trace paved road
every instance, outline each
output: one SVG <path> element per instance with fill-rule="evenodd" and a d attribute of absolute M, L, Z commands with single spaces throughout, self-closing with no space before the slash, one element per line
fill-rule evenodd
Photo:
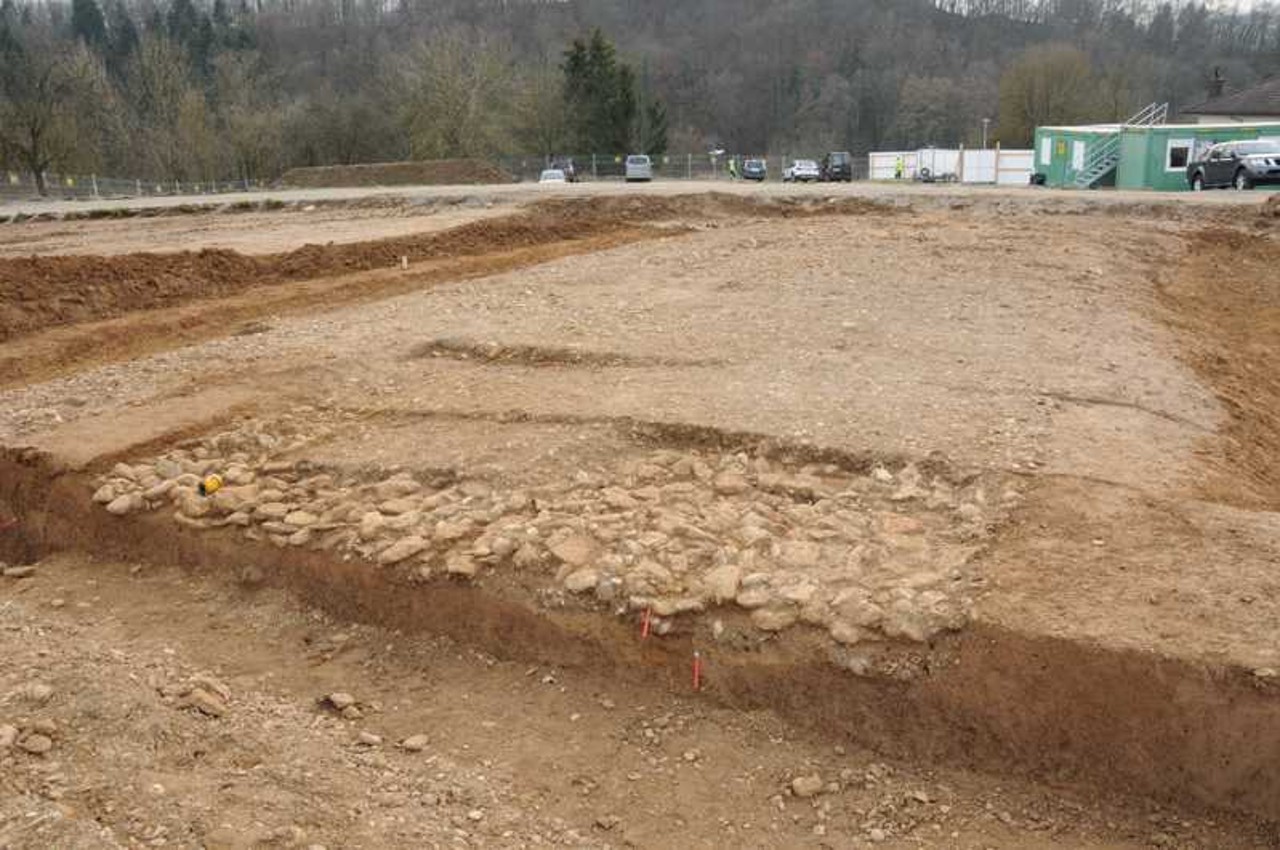
<path fill-rule="evenodd" d="M 0 202 L 0 216 L 123 208 L 135 209 L 166 208 L 184 205 L 219 205 L 270 200 L 297 203 L 388 197 L 400 197 L 427 202 L 449 199 L 474 199 L 502 203 L 521 203 L 535 198 L 611 194 L 678 194 L 713 190 L 748 195 L 805 195 L 864 197 L 881 200 L 955 197 L 1043 201 L 1050 198 L 1066 202 L 1083 200 L 1099 204 L 1153 204 L 1222 206 L 1258 204 L 1265 197 L 1265 190 L 1250 192 L 1218 191 L 1195 194 L 1136 191 L 1046 189 L 1029 187 L 966 186 L 871 182 L 795 185 L 776 182 L 761 184 L 708 180 L 659 180 L 647 185 L 605 181 L 550 187 L 531 183 L 464 186 L 408 186 L 270 190 L 222 194 L 89 200 L 25 200 Z"/>

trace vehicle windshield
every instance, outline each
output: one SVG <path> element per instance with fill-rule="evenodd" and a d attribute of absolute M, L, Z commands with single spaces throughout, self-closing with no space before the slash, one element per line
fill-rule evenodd
<path fill-rule="evenodd" d="M 1240 155 L 1280 155 L 1280 143 L 1265 141 L 1251 141 L 1238 143 L 1234 145 L 1234 150 Z"/>
<path fill-rule="evenodd" d="M 816 162 L 809 160 L 801 160 L 795 162 L 795 167 L 800 168 L 817 168 Z"/>
<path fill-rule="evenodd" d="M 764 165 L 763 161 L 755 159 L 747 160 L 745 164 L 746 167 L 755 168 L 763 167 Z"/>
<path fill-rule="evenodd" d="M 829 159 L 833 164 L 842 164 L 848 161 L 849 157 L 848 153 L 839 152 L 830 154 Z"/>
<path fill-rule="evenodd" d="M 628 157 L 627 164 L 632 165 L 645 165 L 649 164 L 649 157 L 642 155 L 634 155 Z"/>

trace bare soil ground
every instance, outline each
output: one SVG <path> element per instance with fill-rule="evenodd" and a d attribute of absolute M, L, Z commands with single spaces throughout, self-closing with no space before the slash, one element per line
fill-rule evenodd
<path fill-rule="evenodd" d="M 214 726 L 174 707 L 198 670 L 213 670 L 232 691 L 231 723 L 262 756 L 260 769 L 223 756 L 255 781 L 279 771 L 277 815 L 251 823 L 252 792 L 228 809 L 228 841 L 414 846 L 421 843 L 826 846 L 1274 846 L 1272 826 L 1221 812 L 1280 818 L 1280 716 L 1274 459 L 1279 442 L 1272 273 L 1280 254 L 1276 221 L 1261 208 L 984 198 L 872 201 L 802 192 L 794 199 L 730 195 L 558 197 L 439 233 L 281 251 L 0 259 L 8 339 L 0 343 L 0 445 L 37 447 L 47 455 L 9 454 L 0 488 L 1 557 L 21 562 L 59 548 L 104 550 L 161 577 L 138 599 L 128 570 L 67 553 L 7 589 L 26 629 L 55 634 L 74 609 L 43 604 L 50 574 L 74 584 L 101 569 L 121 619 L 94 621 L 91 640 L 130 655 L 158 634 L 181 639 L 146 612 L 198 581 L 196 612 L 242 637 L 216 646 L 197 632 L 135 697 L 186 734 Z M 288 590 L 337 616 L 382 624 L 428 654 L 379 658 L 378 720 L 408 691 L 456 726 L 447 763 L 464 790 L 447 793 L 390 744 L 413 725 L 403 718 L 370 753 L 348 744 L 356 728 L 309 705 L 327 686 L 291 670 L 289 625 L 313 614 L 273 591 L 218 585 L 217 575 Z M 865 787 L 770 799 L 811 762 L 829 780 L 831 738 L 899 758 L 888 775 L 946 775 L 955 800 L 905 824 Z M 197 843 L 219 824 L 175 814 L 188 804 L 214 809 L 221 775 L 192 761 L 195 787 L 148 796 L 135 825 L 98 816 L 110 840 Z M 532 682 L 494 728 L 448 702 L 512 699 L 531 660 L 565 666 L 618 714 L 571 710 L 586 735 L 551 719 Z M 641 790 L 627 765 L 625 706 L 639 717 L 693 714 L 660 789 Z M 1075 799 L 1030 818 L 988 801 L 993 774 L 1011 800 L 1045 799 L 1047 781 Z M 571 806 L 543 779 L 568 739 L 601 768 L 550 768 L 557 782 L 584 773 Z M 400 796 L 371 822 L 346 799 L 367 790 L 375 767 Z M 25 830 L 82 828 L 27 804 L 3 829 Z M 708 663 L 707 700 L 682 697 L 692 648 Z M 39 656 L 1 667 L 16 706 Z M 1101 804 L 1089 789 L 1122 789 L 1171 802 L 1175 815 L 1128 797 Z M 652 658 L 627 647 L 641 618 L 666 650 Z M 429 699 L 411 688 L 415 665 L 446 668 Z M 501 658 L 482 670 L 443 660 L 470 647 Z M 258 706 L 274 706 L 284 745 L 261 738 Z M 237 564 L 196 580 L 168 570 L 172 564 Z M 212 471 L 225 475 L 227 493 L 204 500 L 194 485 Z M 117 222 L 85 223 L 86 244 L 111 244 Z M 240 664 L 277 671 L 278 680 L 226 680 Z M 347 235 L 384 232 L 372 211 L 358 211 Z M 76 745 L 73 769 L 100 771 L 104 756 Z M 418 629 L 451 635 L 457 646 L 410 636 Z M 103 676 L 78 654 L 64 669 Z M 161 744 L 135 762 L 178 758 Z M 422 794 L 443 813 L 422 816 Z"/>
<path fill-rule="evenodd" d="M 184 215 L 151 218 L 141 227 L 135 218 L 104 219 L 87 226 L 81 221 L 33 221 L 0 229 L 0 257 L 27 257 L 37 255 L 115 255 L 150 252 L 219 250 L 258 255 L 287 251 L 302 245 L 358 242 L 411 235 L 422 235 L 509 212 L 507 205 L 465 195 L 416 204 L 395 198 L 366 204 L 304 205 L 293 214 L 255 211 L 233 214 L 212 210 Z"/>
<path fill-rule="evenodd" d="M 0 847 L 422 847 L 426 846 L 741 847 L 1129 848 L 1165 845 L 1234 848 L 1264 846 L 1266 835 L 1245 823 L 1134 800 L 1114 799 L 891 760 L 798 731 L 768 711 L 741 711 L 607 677 L 549 665 L 508 662 L 465 645 L 338 621 L 281 593 L 228 586 L 225 579 L 163 567 L 60 556 L 44 562 L 30 579 L 5 579 L 0 716 L 25 728 L 47 728 L 54 747 L 42 757 L 11 750 L 0 756 Z M 186 704 L 192 686 L 214 690 L 216 717 Z M 794 795 L 792 782 L 817 774 L 824 787 L 809 798 Z M 345 719 L 325 698 L 336 692 L 351 695 L 358 710 Z M 402 742 L 425 735 L 424 749 L 410 752 Z"/>

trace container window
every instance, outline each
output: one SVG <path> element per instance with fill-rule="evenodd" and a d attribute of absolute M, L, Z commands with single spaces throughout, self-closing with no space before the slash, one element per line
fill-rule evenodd
<path fill-rule="evenodd" d="M 1172 139 L 1168 141 L 1165 167 L 1165 171 L 1181 171 L 1185 169 L 1191 160 L 1191 152 L 1195 140 L 1187 139 Z"/>
<path fill-rule="evenodd" d="M 1072 169 L 1076 171 L 1083 171 L 1085 164 L 1086 145 L 1084 141 L 1075 140 L 1072 146 Z"/>
<path fill-rule="evenodd" d="M 1039 157 L 1041 165 L 1049 165 L 1051 161 L 1052 137 L 1046 134 L 1041 139 Z"/>

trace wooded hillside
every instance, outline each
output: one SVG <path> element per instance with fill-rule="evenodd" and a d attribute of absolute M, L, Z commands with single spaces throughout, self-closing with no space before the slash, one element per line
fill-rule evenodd
<path fill-rule="evenodd" d="M 853 150 L 979 141 L 983 118 L 991 118 L 991 138 L 1024 145 L 1035 122 L 1117 119 L 1156 99 L 1186 106 L 1205 98 L 1214 66 L 1236 87 L 1280 71 L 1280 13 L 1266 5 L 1240 15 L 1198 5 L 1118 0 L 617 0 L 82 0 L 40 3 L 0 0 L 0 166 L 183 180 L 271 177 L 292 166 L 505 154 L 592 153 L 583 146 L 699 152 L 714 144 L 741 153 Z"/>

